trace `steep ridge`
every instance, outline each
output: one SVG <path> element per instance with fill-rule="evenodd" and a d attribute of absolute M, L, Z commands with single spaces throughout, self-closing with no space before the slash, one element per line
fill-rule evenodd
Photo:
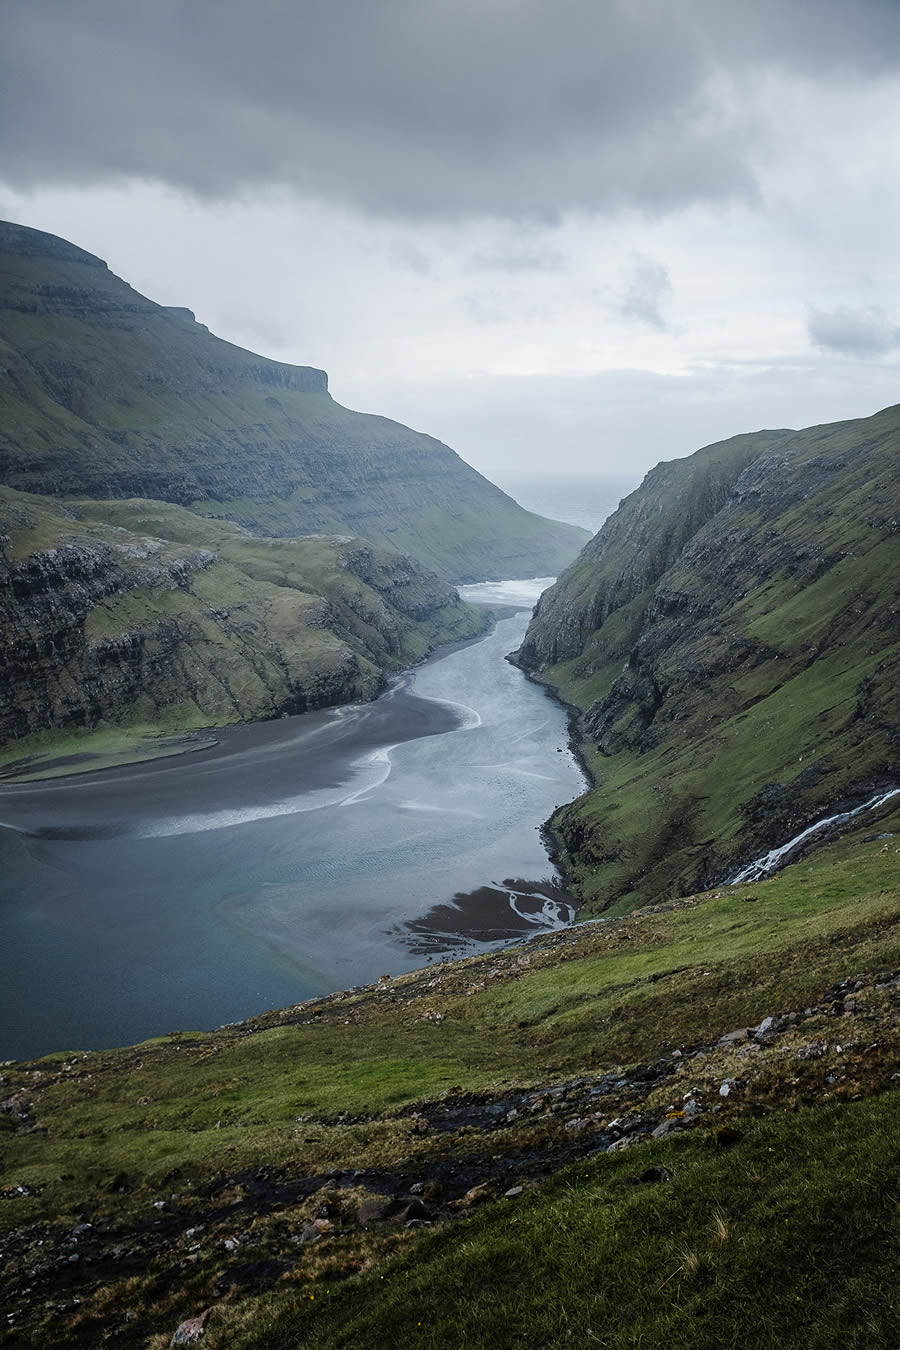
<path fill-rule="evenodd" d="M 101 260 L 55 235 L 0 222 L 0 481 L 19 490 L 64 497 L 156 498 L 234 521 L 261 534 L 349 533 L 409 554 L 451 581 L 557 574 L 588 538 L 586 531 L 526 512 L 439 441 L 381 417 L 352 412 L 332 401 L 325 372 L 266 359 L 216 338 L 185 309 L 154 304 L 114 275 Z"/>
<path fill-rule="evenodd" d="M 0 488 L 0 740 L 6 762 L 32 753 L 36 733 L 54 732 L 54 745 L 74 730 L 114 725 L 162 732 L 220 725 L 374 697 L 384 686 L 386 672 L 411 665 L 439 643 L 471 636 L 483 627 L 483 612 L 461 602 L 457 591 L 407 557 L 348 536 L 259 539 L 232 523 L 201 520 L 183 508 L 152 501 L 80 502 L 77 509 L 34 495 Z"/>
<path fill-rule="evenodd" d="M 576 885 L 591 907 L 628 907 L 660 896 L 685 894 L 723 878 L 736 863 L 784 842 L 832 807 L 864 801 L 878 787 L 900 780 L 900 494 L 896 469 L 900 440 L 900 408 L 892 407 L 866 420 L 738 437 L 652 471 L 542 600 L 516 659 L 579 708 L 585 752 L 596 787 L 554 816 L 553 827 Z"/>

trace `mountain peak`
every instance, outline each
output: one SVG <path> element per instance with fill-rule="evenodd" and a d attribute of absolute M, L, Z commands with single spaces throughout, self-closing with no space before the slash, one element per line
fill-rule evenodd
<path fill-rule="evenodd" d="M 0 221 L 0 253 L 16 254 L 27 257 L 56 259 L 61 261 L 78 263 L 107 270 L 107 262 L 64 239 L 53 234 L 8 221 Z"/>

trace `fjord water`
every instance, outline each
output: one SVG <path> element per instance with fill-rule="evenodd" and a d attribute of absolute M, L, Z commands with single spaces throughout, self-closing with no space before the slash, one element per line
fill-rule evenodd
<path fill-rule="evenodd" d="M 539 889 L 551 897 L 553 873 L 537 828 L 555 807 L 583 790 L 583 776 L 568 749 L 565 711 L 503 658 L 518 645 L 544 580 L 464 587 L 470 597 L 508 608 L 486 637 L 438 655 L 401 679 L 377 702 L 222 731 L 214 750 L 81 777 L 0 788 L 0 1058 L 123 1044 L 175 1029 L 206 1028 L 421 965 L 428 957 L 471 941 L 472 905 L 487 904 L 481 935 L 498 938 L 497 912 L 507 913 L 510 933 L 559 922 L 566 906 L 502 885 L 509 879 L 552 883 Z M 442 924 L 420 923 L 438 905 Z"/>

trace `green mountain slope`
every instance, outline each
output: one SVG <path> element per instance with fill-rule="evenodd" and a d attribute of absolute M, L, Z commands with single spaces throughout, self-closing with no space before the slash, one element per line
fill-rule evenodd
<path fill-rule="evenodd" d="M 585 754 L 597 780 L 594 789 L 556 815 L 553 825 L 575 883 L 591 907 L 627 906 L 713 884 L 734 866 L 790 839 L 836 804 L 861 802 L 880 784 L 900 781 L 900 479 L 900 406 L 870 418 L 795 432 L 764 432 L 724 442 L 653 470 L 541 600 L 517 659 L 581 709 Z"/>
<path fill-rule="evenodd" d="M 715 1350 L 894 1346 L 900 1329 L 895 1250 L 900 1233 L 896 1069 L 900 1045 L 899 809 L 880 811 L 875 841 L 870 823 L 771 880 L 690 897 L 317 1000 L 207 1033 L 175 1031 L 131 1049 L 93 1053 L 72 1049 L 32 1063 L 2 1065 L 0 1235 L 8 1282 L 6 1343 L 22 1347 L 119 1345 L 165 1350 L 178 1323 L 211 1309 L 203 1344 L 211 1350 L 286 1350 L 290 1347 L 560 1347 L 579 1345 Z"/>
<path fill-rule="evenodd" d="M 97 749 L 134 758 L 167 746 L 163 733 L 264 718 L 373 696 L 384 687 L 385 673 L 415 663 L 437 644 L 474 635 L 484 626 L 484 611 L 464 604 L 455 590 L 406 556 L 348 537 L 259 538 L 228 522 L 202 520 L 179 506 L 150 501 L 80 502 L 77 509 L 50 499 L 0 488 L 0 746 L 6 767 L 36 753 L 53 758 L 76 751 L 76 763 Z M 101 727 L 105 737 L 71 742 L 72 733 Z"/>
<path fill-rule="evenodd" d="M 271 361 L 217 339 L 187 311 L 158 305 L 138 294 L 95 257 L 62 239 L 14 224 L 0 223 L 0 481 L 20 490 L 65 497 L 156 498 L 229 519 L 265 535 L 348 533 L 411 555 L 449 580 L 466 581 L 558 573 L 587 539 L 586 531 L 526 512 L 439 441 L 381 417 L 352 413 L 331 400 L 324 371 Z"/>

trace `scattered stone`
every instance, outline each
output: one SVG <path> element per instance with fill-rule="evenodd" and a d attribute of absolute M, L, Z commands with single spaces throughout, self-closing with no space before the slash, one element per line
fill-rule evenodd
<path fill-rule="evenodd" d="M 636 1134 L 632 1134 L 624 1137 L 608 1145 L 605 1151 L 608 1153 L 612 1153 L 625 1150 L 640 1141 L 640 1136 Z"/>
<path fill-rule="evenodd" d="M 525 1188 L 523 1185 L 516 1185 L 508 1189 L 504 1194 L 504 1198 L 514 1198 L 522 1194 Z"/>
<path fill-rule="evenodd" d="M 721 1046 L 742 1042 L 747 1040 L 750 1034 L 747 1028 L 739 1028 L 720 1037 L 718 1043 Z"/>
<path fill-rule="evenodd" d="M 400 1201 L 400 1208 L 396 1209 L 392 1206 L 387 1218 L 401 1222 L 408 1226 L 413 1223 L 422 1223 L 427 1221 L 429 1217 L 428 1213 L 421 1199 L 415 1198 L 404 1204 Z"/>
<path fill-rule="evenodd" d="M 170 1346 L 177 1346 L 191 1344 L 200 1339 L 205 1333 L 206 1325 L 211 1314 L 212 1309 L 207 1309 L 197 1317 L 185 1320 L 177 1327 L 170 1341 Z"/>
<path fill-rule="evenodd" d="M 721 1084 L 719 1090 L 719 1095 L 723 1097 L 728 1097 L 734 1084 L 734 1080 L 728 1079 Z"/>
<path fill-rule="evenodd" d="M 385 1196 L 372 1196 L 361 1200 L 357 1208 L 357 1219 L 360 1225 L 364 1227 L 373 1222 L 382 1222 L 386 1217 L 392 1202 Z"/>
<path fill-rule="evenodd" d="M 820 1037 L 815 1037 L 799 1050 L 796 1054 L 797 1060 L 810 1060 L 822 1057 L 827 1051 L 827 1041 Z"/>
<path fill-rule="evenodd" d="M 669 1117 L 656 1126 L 651 1132 L 651 1137 L 658 1139 L 662 1139 L 682 1129 L 681 1119 L 675 1117 Z"/>
<path fill-rule="evenodd" d="M 14 1123 L 14 1127 L 18 1132 L 28 1133 L 35 1122 L 33 1105 L 27 1098 L 24 1092 L 18 1092 L 0 1103 L 0 1113 L 9 1116 Z"/>

